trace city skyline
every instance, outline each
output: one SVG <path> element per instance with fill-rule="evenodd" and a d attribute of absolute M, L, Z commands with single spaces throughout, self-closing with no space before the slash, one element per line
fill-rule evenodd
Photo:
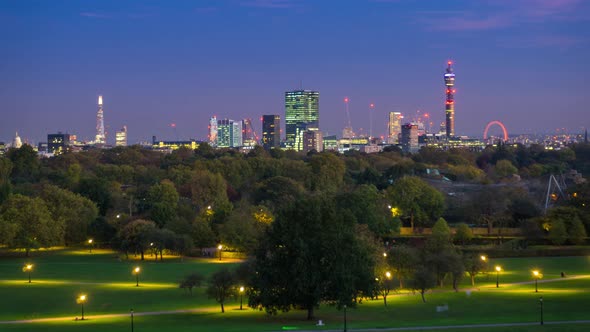
<path fill-rule="evenodd" d="M 342 102 L 348 96 L 352 127 L 356 133 L 369 134 L 369 104 L 374 103 L 373 136 L 387 135 L 386 120 L 390 111 L 410 116 L 418 110 L 430 114 L 435 128 L 444 120 L 444 98 L 440 77 L 448 60 L 452 60 L 457 76 L 456 135 L 481 136 L 486 124 L 494 120 L 502 121 L 511 133 L 553 132 L 558 127 L 580 134 L 590 124 L 586 112 L 590 99 L 585 92 L 584 79 L 590 71 L 588 38 L 582 33 L 588 29 L 589 4 L 581 1 L 556 1 L 530 0 L 487 2 L 452 1 L 443 3 L 406 0 L 392 1 L 360 1 L 337 7 L 328 2 L 273 0 L 246 1 L 176 2 L 173 8 L 156 0 L 147 5 L 106 1 L 47 4 L 24 1 L 0 6 L 1 26 L 6 33 L 5 50 L 0 56 L 5 64 L 0 91 L 5 109 L 0 128 L 0 141 L 10 142 L 17 130 L 24 141 L 43 142 L 49 133 L 66 132 L 77 135 L 80 140 L 93 140 L 96 133 L 96 97 L 103 95 L 107 143 L 114 144 L 115 132 L 125 125 L 129 128 L 129 144 L 150 140 L 152 135 L 166 139 L 207 139 L 208 120 L 214 114 L 219 118 L 256 119 L 253 124 L 258 135 L 262 130 L 259 118 L 264 114 L 284 114 L 284 92 L 304 88 L 322 93 L 320 130 L 324 133 L 340 135 L 347 121 Z M 300 50 L 303 44 L 314 52 Z"/>

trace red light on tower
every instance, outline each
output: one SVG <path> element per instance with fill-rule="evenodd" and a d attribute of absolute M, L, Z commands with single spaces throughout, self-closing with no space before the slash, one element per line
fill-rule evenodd
<path fill-rule="evenodd" d="M 374 108 L 374 104 L 372 102 L 370 105 L 370 108 Z"/>
<path fill-rule="evenodd" d="M 170 125 L 173 129 L 174 127 L 175 129 L 176 125 L 175 123 L 171 123 Z"/>
<path fill-rule="evenodd" d="M 452 65 L 452 61 L 450 59 L 448 62 L 448 65 Z"/>
<path fill-rule="evenodd" d="M 347 97 L 345 97 L 344 100 L 345 103 L 348 103 L 349 102 L 349 98 Z"/>

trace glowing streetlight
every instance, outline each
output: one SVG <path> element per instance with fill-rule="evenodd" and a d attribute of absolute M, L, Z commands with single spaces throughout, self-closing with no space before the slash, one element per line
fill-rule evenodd
<path fill-rule="evenodd" d="M 538 280 L 541 276 L 540 272 L 537 270 L 533 270 L 535 271 L 532 271 L 533 276 L 535 280 L 535 292 L 538 292 Z"/>
<path fill-rule="evenodd" d="M 31 283 L 31 273 L 33 269 L 34 265 L 32 264 L 27 264 L 23 267 L 23 271 L 28 273 L 28 283 Z"/>
<path fill-rule="evenodd" d="M 79 296 L 76 301 L 77 301 L 78 304 L 81 304 L 81 311 L 82 317 L 81 315 L 81 320 L 84 320 L 84 304 L 87 300 L 87 296 L 84 294 L 80 295 Z"/>
<path fill-rule="evenodd" d="M 242 298 L 244 291 L 245 290 L 243 286 L 242 285 L 239 289 L 240 299 L 240 310 L 243 310 L 242 303 Z"/>
<path fill-rule="evenodd" d="M 487 256 L 483 255 L 482 256 L 481 254 L 480 259 L 485 262 L 486 260 L 487 262 Z"/>
<path fill-rule="evenodd" d="M 88 242 L 89 248 L 89 252 L 92 253 L 93 239 L 89 239 Z"/>
<path fill-rule="evenodd" d="M 139 275 L 141 270 L 140 267 L 136 267 L 133 269 L 133 273 L 136 277 L 136 287 L 140 286 L 139 285 Z"/>
<path fill-rule="evenodd" d="M 385 274 L 388 279 L 391 279 L 391 275 L 392 276 L 390 272 L 388 270 Z"/>
<path fill-rule="evenodd" d="M 223 260 L 222 259 L 222 248 L 223 248 L 221 244 L 219 244 L 217 248 L 219 253 L 219 261 Z"/>
<path fill-rule="evenodd" d="M 387 257 L 387 253 L 385 251 L 383 254 L 384 259 L 385 258 Z"/>
<path fill-rule="evenodd" d="M 499 288 L 499 274 L 502 269 L 501 266 L 495 266 L 495 270 L 497 271 L 497 274 L 496 287 Z"/>

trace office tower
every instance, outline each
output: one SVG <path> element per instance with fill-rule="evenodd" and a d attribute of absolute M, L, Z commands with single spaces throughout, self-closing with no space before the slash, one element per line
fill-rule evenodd
<path fill-rule="evenodd" d="M 222 119 L 217 121 L 217 137 L 215 145 L 218 147 L 230 147 L 232 138 L 231 134 L 232 134 L 233 121 L 228 119 Z"/>
<path fill-rule="evenodd" d="M 210 119 L 208 127 L 208 141 L 211 146 L 216 146 L 217 141 L 218 129 L 218 122 L 216 116 L 214 116 L 210 118 Z"/>
<path fill-rule="evenodd" d="M 258 139 L 254 130 L 251 119 L 247 118 L 249 119 L 243 119 L 242 122 L 242 145 L 245 147 L 252 147 L 256 145 Z"/>
<path fill-rule="evenodd" d="M 280 115 L 263 115 L 262 120 L 262 144 L 264 148 L 268 150 L 274 148 L 279 148 L 280 144 Z"/>
<path fill-rule="evenodd" d="M 302 133 L 302 151 L 306 153 L 314 150 L 318 152 L 323 152 L 323 137 L 321 132 L 317 130 L 307 130 Z"/>
<path fill-rule="evenodd" d="M 125 126 L 123 126 L 121 130 L 116 132 L 116 146 L 127 146 L 127 127 Z"/>
<path fill-rule="evenodd" d="M 15 138 L 13 139 L 12 146 L 10 147 L 15 148 L 19 149 L 22 145 L 22 141 L 19 135 L 18 136 L 18 132 L 15 133 Z"/>
<path fill-rule="evenodd" d="M 444 79 L 446 88 L 446 136 L 451 137 L 455 135 L 455 128 L 454 95 L 456 91 L 454 88 L 455 77 L 452 66 L 452 61 L 448 61 L 448 66 L 444 75 Z"/>
<path fill-rule="evenodd" d="M 230 132 L 231 138 L 230 147 L 239 147 L 243 146 L 243 135 L 242 131 L 243 127 L 243 121 L 233 121 L 231 128 L 231 134 Z"/>
<path fill-rule="evenodd" d="M 243 145 L 242 138 L 242 121 L 236 121 L 228 119 L 217 120 L 217 136 L 216 147 L 239 147 Z"/>
<path fill-rule="evenodd" d="M 59 132 L 60 133 L 54 134 L 48 134 L 47 139 L 47 152 L 56 155 L 62 154 L 62 153 L 66 152 L 70 144 L 70 135 Z"/>
<path fill-rule="evenodd" d="M 419 147 L 418 138 L 418 125 L 408 123 L 401 126 L 401 139 L 402 151 L 407 152 L 417 152 Z"/>
<path fill-rule="evenodd" d="M 106 139 L 105 132 L 104 123 L 103 102 L 101 94 L 98 98 L 98 108 L 96 122 L 96 131 L 95 143 L 98 144 L 106 144 Z"/>
<path fill-rule="evenodd" d="M 319 92 L 307 90 L 297 90 L 285 92 L 285 112 L 286 134 L 286 146 L 297 151 L 303 151 L 303 146 L 302 142 L 303 136 L 303 132 L 309 130 L 319 130 Z"/>
<path fill-rule="evenodd" d="M 399 136 L 401 132 L 401 124 L 403 117 L 401 113 L 399 112 L 389 112 L 388 131 L 388 144 L 398 144 L 399 142 Z"/>

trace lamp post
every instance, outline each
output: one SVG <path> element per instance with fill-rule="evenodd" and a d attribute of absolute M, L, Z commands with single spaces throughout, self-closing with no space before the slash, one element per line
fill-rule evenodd
<path fill-rule="evenodd" d="M 536 270 L 532 271 L 532 272 L 535 279 L 535 292 L 538 292 L 538 279 L 540 275 L 539 271 L 537 270 Z"/>
<path fill-rule="evenodd" d="M 240 299 L 240 310 L 243 310 L 242 301 L 242 297 L 244 292 L 244 288 L 242 285 L 239 289 Z"/>
<path fill-rule="evenodd" d="M 89 253 L 92 253 L 93 239 L 89 239 L 88 241 L 89 249 Z"/>
<path fill-rule="evenodd" d="M 81 303 L 81 320 L 84 320 L 84 304 L 87 300 L 87 297 L 84 293 L 77 298 L 77 301 L 80 305 Z"/>
<path fill-rule="evenodd" d="M 219 253 L 219 261 L 223 260 L 222 259 L 222 248 L 223 248 L 221 244 L 219 244 L 217 248 Z"/>
<path fill-rule="evenodd" d="M 543 297 L 541 296 L 539 300 L 540 304 L 540 325 L 544 325 L 543 310 Z"/>
<path fill-rule="evenodd" d="M 486 262 L 487 260 L 487 256 L 483 255 L 481 255 L 480 258 L 483 262 Z"/>
<path fill-rule="evenodd" d="M 135 331 L 134 330 L 134 313 L 133 309 L 130 310 L 131 324 L 131 332 Z"/>
<path fill-rule="evenodd" d="M 499 274 L 502 269 L 500 266 L 495 266 L 495 271 L 496 269 L 497 273 L 496 288 L 499 288 Z"/>
<path fill-rule="evenodd" d="M 33 264 L 27 264 L 23 267 L 23 271 L 28 273 L 28 283 L 31 283 L 31 273 L 33 269 Z"/>
<path fill-rule="evenodd" d="M 139 274 L 141 270 L 140 267 L 136 267 L 133 269 L 133 273 L 136 277 L 136 287 L 140 286 L 139 285 Z"/>
<path fill-rule="evenodd" d="M 342 331 L 347 332 L 347 305 L 345 305 L 343 306 L 344 312 L 344 330 Z"/>

